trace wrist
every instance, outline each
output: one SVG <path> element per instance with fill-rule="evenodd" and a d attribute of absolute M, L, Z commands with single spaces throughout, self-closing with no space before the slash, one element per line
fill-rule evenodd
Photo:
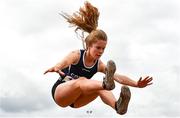
<path fill-rule="evenodd" d="M 54 70 L 56 71 L 60 70 L 58 66 L 54 66 Z"/>
<path fill-rule="evenodd" d="M 139 88 L 138 82 L 135 82 L 135 87 Z"/>

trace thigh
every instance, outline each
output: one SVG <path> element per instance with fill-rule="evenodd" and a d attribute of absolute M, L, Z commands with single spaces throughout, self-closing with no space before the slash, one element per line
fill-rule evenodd
<path fill-rule="evenodd" d="M 77 108 L 78 108 L 86 105 L 96 99 L 99 95 L 97 92 L 93 92 L 95 93 L 87 94 L 81 94 L 73 104 L 74 106 L 72 107 Z"/>
<path fill-rule="evenodd" d="M 82 93 L 80 88 L 75 84 L 76 80 L 73 80 L 66 82 L 58 85 L 56 89 L 55 88 L 54 99 L 55 101 L 59 106 L 64 107 L 68 106 L 74 102 L 81 94 Z"/>

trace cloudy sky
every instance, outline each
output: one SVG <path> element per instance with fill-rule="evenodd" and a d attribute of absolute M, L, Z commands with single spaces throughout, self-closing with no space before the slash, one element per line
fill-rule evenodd
<path fill-rule="evenodd" d="M 43 75 L 44 71 L 55 64 L 60 60 L 69 52 L 76 49 L 82 48 L 81 41 L 77 39 L 76 35 L 73 30 L 58 13 L 62 11 L 69 13 L 76 11 L 84 4 L 84 0 L 15 0 L 0 0 L 0 61 L 0 117 L 10 117 L 14 116 L 21 117 L 35 117 L 39 116 L 44 117 L 119 117 L 113 109 L 103 103 L 99 98 L 83 108 L 77 109 L 73 109 L 69 107 L 65 108 L 58 107 L 54 102 L 51 96 L 51 87 L 59 76 L 54 73 Z M 180 79 L 180 0 L 113 0 L 109 1 L 105 0 L 89 0 L 92 4 L 99 8 L 100 13 L 99 28 L 104 30 L 107 34 L 109 39 L 108 44 L 102 59 L 106 63 L 108 59 L 112 59 L 116 62 L 117 68 L 117 72 L 128 76 L 137 81 L 139 77 L 149 75 L 154 77 L 153 85 L 146 88 L 140 89 L 131 87 L 132 97 L 129 106 L 128 113 L 122 117 L 128 118 L 133 117 L 180 117 L 180 91 L 179 87 Z M 121 85 L 116 84 L 116 88 L 113 92 L 116 98 L 119 95 Z M 102 74 L 96 74 L 94 79 L 102 80 Z"/>

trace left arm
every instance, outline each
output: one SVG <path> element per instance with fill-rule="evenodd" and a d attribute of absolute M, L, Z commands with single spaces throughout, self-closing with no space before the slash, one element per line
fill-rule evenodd
<path fill-rule="evenodd" d="M 148 76 L 143 79 L 142 78 L 141 76 L 140 79 L 137 81 L 135 81 L 130 78 L 126 76 L 115 73 L 114 76 L 114 80 L 118 82 L 119 83 L 126 85 L 128 85 L 134 87 L 143 88 L 147 86 L 152 84 L 152 82 L 150 82 L 154 79 L 153 78 Z"/>
<path fill-rule="evenodd" d="M 122 84 L 134 87 L 142 88 L 152 84 L 152 82 L 150 82 L 154 79 L 153 78 L 148 76 L 142 79 L 142 77 L 140 77 L 140 78 L 138 81 L 134 81 L 134 80 L 126 76 L 118 74 L 119 73 L 115 73 L 114 76 L 114 80 L 119 83 Z M 106 65 L 100 60 L 98 71 L 99 72 L 101 72 L 105 74 L 106 72 L 105 71 Z"/>

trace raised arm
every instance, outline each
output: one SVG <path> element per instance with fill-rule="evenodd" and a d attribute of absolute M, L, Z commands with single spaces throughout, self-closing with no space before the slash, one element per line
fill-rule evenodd
<path fill-rule="evenodd" d="M 80 54 L 79 50 L 75 50 L 77 51 L 73 51 L 71 52 L 66 56 L 58 63 L 54 66 L 45 71 L 44 74 L 45 74 L 49 72 L 56 72 L 60 74 L 60 75 L 64 75 L 64 74 L 61 70 L 67 67 L 72 64 L 77 63 L 78 59 L 79 61 Z"/>
<path fill-rule="evenodd" d="M 117 73 L 115 73 L 114 78 L 116 82 L 117 80 L 117 82 L 122 84 L 127 85 L 134 87 L 142 88 L 152 84 L 152 82 L 153 78 L 148 76 L 146 76 L 146 77 L 142 79 L 142 77 L 139 77 L 141 78 L 137 81 L 134 81 L 134 80 L 124 75 L 121 75 Z"/>
<path fill-rule="evenodd" d="M 119 73 L 115 73 L 114 76 L 114 80 L 119 83 L 122 84 L 134 87 L 142 88 L 152 84 L 152 82 L 153 78 L 148 76 L 146 76 L 146 77 L 142 79 L 142 77 L 139 77 L 141 78 L 137 81 L 136 81 L 132 79 L 127 76 L 118 74 Z M 105 75 L 106 65 L 101 61 L 100 60 L 99 65 L 98 71 L 104 73 Z"/>

